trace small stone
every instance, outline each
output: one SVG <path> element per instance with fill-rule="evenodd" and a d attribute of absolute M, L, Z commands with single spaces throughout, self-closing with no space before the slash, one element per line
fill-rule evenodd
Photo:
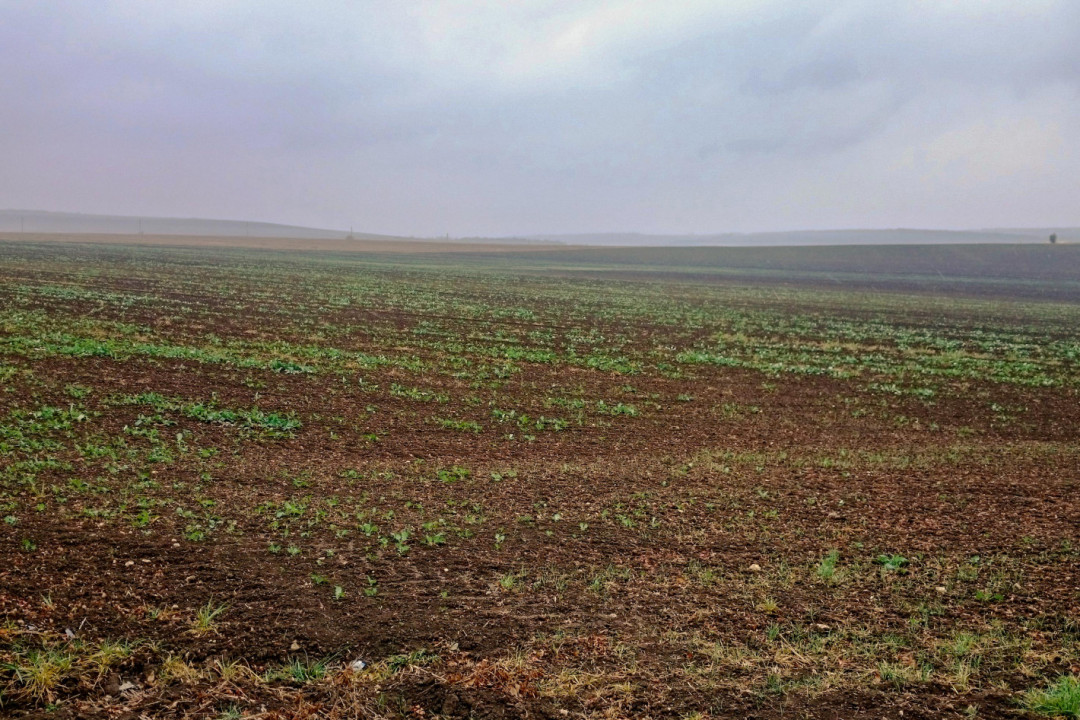
<path fill-rule="evenodd" d="M 135 562 L 131 560 L 130 560 L 125 563 L 125 567 L 130 567 L 135 565 Z"/>
<path fill-rule="evenodd" d="M 301 647 L 298 642 L 294 640 L 291 644 L 289 648 L 290 651 L 294 652 L 298 651 L 302 648 Z"/>
<path fill-rule="evenodd" d="M 120 693 L 122 693 L 131 690 L 136 689 L 136 684 L 129 682 L 125 682 L 120 684 L 118 689 Z"/>
<path fill-rule="evenodd" d="M 947 589 L 945 586 L 936 586 L 935 590 L 936 590 L 937 593 L 942 594 L 946 593 Z"/>
<path fill-rule="evenodd" d="M 762 570 L 761 566 L 755 563 L 749 566 L 749 571 L 753 573 L 760 573 Z"/>

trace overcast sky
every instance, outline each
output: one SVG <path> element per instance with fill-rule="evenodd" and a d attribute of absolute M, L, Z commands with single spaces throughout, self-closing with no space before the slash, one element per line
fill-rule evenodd
<path fill-rule="evenodd" d="M 451 235 L 619 231 L 699 233 L 810 228 L 1080 226 L 1080 3 L 1076 0 L 809 0 L 418 2 L 187 0 L 183 2 L 0 0 L 0 207 L 260 220 L 398 234 Z"/>

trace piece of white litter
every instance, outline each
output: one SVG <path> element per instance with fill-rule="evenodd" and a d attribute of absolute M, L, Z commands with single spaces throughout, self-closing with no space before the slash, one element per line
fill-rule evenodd
<path fill-rule="evenodd" d="M 366 663 L 360 659 L 356 659 L 348 666 L 352 671 L 357 672 L 364 670 L 366 667 Z"/>
<path fill-rule="evenodd" d="M 119 687 L 119 692 L 124 692 L 135 689 L 136 685 L 130 682 L 123 682 Z"/>

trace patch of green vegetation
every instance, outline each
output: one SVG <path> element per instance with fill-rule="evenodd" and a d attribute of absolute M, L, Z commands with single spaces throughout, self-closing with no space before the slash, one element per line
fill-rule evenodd
<path fill-rule="evenodd" d="M 445 429 L 448 429 L 462 432 L 479 433 L 483 430 L 482 426 L 475 421 L 450 418 L 434 418 L 435 422 Z"/>
<path fill-rule="evenodd" d="M 116 402 L 122 405 L 147 405 L 159 413 L 178 412 L 183 416 L 202 422 L 234 426 L 262 431 L 267 435 L 277 437 L 286 437 L 302 427 L 302 422 L 291 413 L 268 412 L 259 408 L 243 409 L 217 408 L 215 404 L 202 402 L 185 402 L 153 392 L 146 392 L 136 395 L 128 395 L 117 398 Z"/>
<path fill-rule="evenodd" d="M 1059 678 L 1044 689 L 1029 690 L 1023 697 L 1024 706 L 1031 711 L 1055 717 L 1080 718 L 1080 679 L 1072 675 L 1068 675 Z"/>

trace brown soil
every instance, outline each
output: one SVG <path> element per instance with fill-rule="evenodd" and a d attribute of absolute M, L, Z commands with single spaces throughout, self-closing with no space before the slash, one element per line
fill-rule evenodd
<path fill-rule="evenodd" d="M 57 455 L 69 467 L 41 469 L 30 485 L 8 475 L 1 486 L 18 524 L 0 525 L 0 637 L 11 656 L 36 643 L 53 648 L 69 629 L 78 641 L 128 640 L 135 650 L 106 674 L 69 679 L 42 698 L 29 698 L 12 679 L 2 710 L 20 717 L 215 717 L 232 706 L 252 717 L 720 717 L 909 718 L 1018 716 L 1021 692 L 1076 668 L 1080 582 L 1075 545 L 1080 535 L 1080 428 L 1076 390 L 977 382 L 929 401 L 875 393 L 850 380 L 705 367 L 679 378 L 652 371 L 633 376 L 572 366 L 524 362 L 494 389 L 473 377 L 395 367 L 297 375 L 178 359 L 7 355 L 0 360 L 17 371 L 0 395 L 2 412 L 73 406 L 72 386 L 92 388 L 78 403 L 91 416 Z M 301 341 L 315 329 L 253 298 L 258 289 L 239 273 L 233 286 L 188 283 L 183 266 L 134 270 L 123 279 L 41 272 L 19 282 L 40 285 L 70 284 L 153 298 L 147 305 L 48 297 L 37 305 L 52 317 L 87 317 L 155 329 L 155 342 L 195 342 L 205 337 Z M 420 358 L 434 367 L 450 353 L 404 342 L 422 316 L 391 306 L 312 310 L 327 327 L 357 327 L 341 345 Z M 185 416 L 119 400 L 140 393 L 292 414 L 304 425 L 290 436 L 275 436 Z M 338 667 L 356 658 L 398 671 L 374 678 L 344 671 L 310 683 L 231 678 L 214 669 L 234 659 L 260 674 L 291 660 L 326 658 Z M 887 667 L 916 668 L 959 632 L 987 638 L 970 682 L 947 660 L 925 681 L 891 681 Z M 588 399 L 581 421 L 559 431 L 526 431 L 493 420 L 492 407 L 550 418 L 574 414 L 550 401 L 561 396 Z M 681 331 L 642 318 L 630 330 L 643 353 Z M 111 465 L 74 448 L 115 438 L 135 451 Z M 154 427 L 170 444 L 172 461 L 146 462 L 149 443 L 136 427 Z M 207 633 L 193 632 L 193 617 L 207 603 L 226 608 Z M 638 416 L 606 416 L 592 409 L 599 399 L 635 404 Z M 816 567 L 836 547 L 843 580 L 825 582 Z M 446 312 L 462 338 L 493 324 Z M 392 394 L 392 385 L 424 388 L 445 403 Z M 481 433 L 442 427 L 437 417 L 477 422 Z M 409 551 L 396 551 L 390 532 L 412 527 Z M 221 519 L 199 539 L 189 529 L 207 514 Z M 875 559 L 903 554 L 908 566 L 891 573 Z M 392 660 L 421 649 L 440 655 L 438 662 Z M 189 679 L 164 669 L 170 658 L 195 670 Z M 592 326 L 610 334 L 621 329 L 617 321 L 597 319 Z M 300 515 L 275 517 L 289 502 L 305 505 Z M 140 499 L 154 519 L 139 525 Z M 75 492 L 72 478 L 101 489 Z M 550 323 L 520 321 L 516 327 L 552 328 Z M 800 633 L 824 637 L 818 650 Z M 459 466 L 469 474 L 439 477 Z"/>

